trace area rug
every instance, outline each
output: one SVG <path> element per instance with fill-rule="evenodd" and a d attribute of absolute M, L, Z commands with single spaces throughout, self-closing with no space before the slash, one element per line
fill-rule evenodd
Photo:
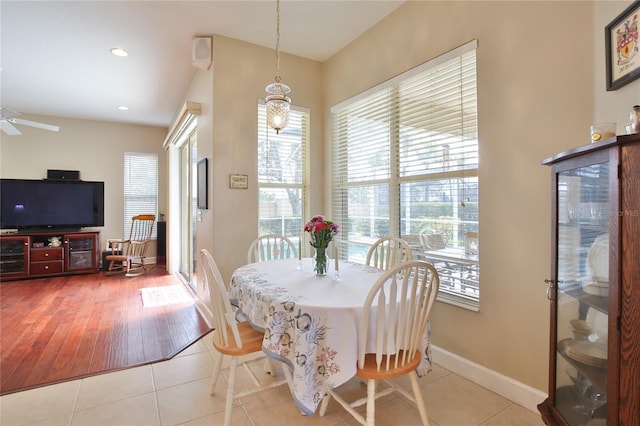
<path fill-rule="evenodd" d="M 170 285 L 172 286 L 149 287 L 140 289 L 140 291 L 142 298 L 143 307 L 155 307 L 175 304 L 190 303 L 194 302 L 193 298 L 182 285 Z"/>

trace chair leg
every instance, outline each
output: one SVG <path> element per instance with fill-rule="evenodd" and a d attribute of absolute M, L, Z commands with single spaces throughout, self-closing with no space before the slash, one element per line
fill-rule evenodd
<path fill-rule="evenodd" d="M 414 399 L 416 404 L 422 420 L 423 426 L 429 426 L 429 422 L 427 413 L 426 409 L 418 381 L 418 379 L 414 373 L 409 374 L 411 380 L 412 390 L 413 388 Z"/>
<path fill-rule="evenodd" d="M 366 415 L 366 426 L 375 426 L 375 402 L 376 384 L 376 380 L 372 379 L 367 379 L 367 392 Z"/>
<path fill-rule="evenodd" d="M 272 376 L 275 376 L 275 367 L 272 359 L 268 356 L 266 356 L 266 357 L 263 368 L 264 368 L 265 372 Z"/>
<path fill-rule="evenodd" d="M 328 393 L 323 399 L 320 406 L 319 412 L 319 416 L 322 417 L 325 415 L 326 411 L 327 408 L 331 398 L 331 394 Z"/>
<path fill-rule="evenodd" d="M 225 407 L 224 426 L 230 426 L 230 422 L 232 406 L 235 390 L 234 392 L 235 387 L 236 371 L 238 363 L 238 357 L 233 355 L 232 359 L 229 376 L 229 381 L 227 389 L 226 402 Z"/>
<path fill-rule="evenodd" d="M 121 273 L 124 269 L 125 265 L 124 262 L 120 262 L 113 260 L 115 261 L 110 261 L 109 267 L 107 271 L 107 275 L 113 275 L 117 273 Z"/>
<path fill-rule="evenodd" d="M 214 366 L 210 383 L 210 395 L 214 395 L 216 383 L 220 375 L 222 360 L 223 362 L 224 355 L 220 353 L 217 353 L 214 362 Z"/>

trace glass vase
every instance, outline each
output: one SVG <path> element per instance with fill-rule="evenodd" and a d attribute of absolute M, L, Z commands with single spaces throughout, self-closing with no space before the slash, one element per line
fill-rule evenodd
<path fill-rule="evenodd" d="M 321 248 L 316 248 L 316 253 L 314 259 L 314 271 L 317 276 L 325 276 L 327 272 L 327 267 L 326 246 Z"/>

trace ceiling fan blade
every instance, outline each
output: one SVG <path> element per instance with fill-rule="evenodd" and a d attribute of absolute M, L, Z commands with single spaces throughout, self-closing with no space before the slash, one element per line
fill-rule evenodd
<path fill-rule="evenodd" d="M 0 107 L 0 117 L 1 117 L 5 119 L 10 119 L 15 118 L 21 116 L 21 114 L 17 112 L 10 110 L 6 108 Z"/>
<path fill-rule="evenodd" d="M 13 121 L 15 123 L 29 126 L 47 130 L 55 131 L 59 131 L 59 126 L 57 126 L 36 122 L 22 119 L 18 118 L 14 118 Z"/>
<path fill-rule="evenodd" d="M 22 133 L 10 123 L 6 121 L 0 121 L 0 127 L 5 134 L 12 136 L 17 135 L 21 135 Z"/>

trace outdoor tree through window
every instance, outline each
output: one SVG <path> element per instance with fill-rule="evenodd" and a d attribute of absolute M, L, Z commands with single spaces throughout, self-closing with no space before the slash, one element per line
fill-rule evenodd
<path fill-rule="evenodd" d="M 259 235 L 272 234 L 285 235 L 297 243 L 301 237 L 305 213 L 308 172 L 307 148 L 309 139 L 309 113 L 305 110 L 291 108 L 288 126 L 278 134 L 267 126 L 266 119 L 266 110 L 264 104 L 258 104 L 258 173 L 259 199 Z"/>

